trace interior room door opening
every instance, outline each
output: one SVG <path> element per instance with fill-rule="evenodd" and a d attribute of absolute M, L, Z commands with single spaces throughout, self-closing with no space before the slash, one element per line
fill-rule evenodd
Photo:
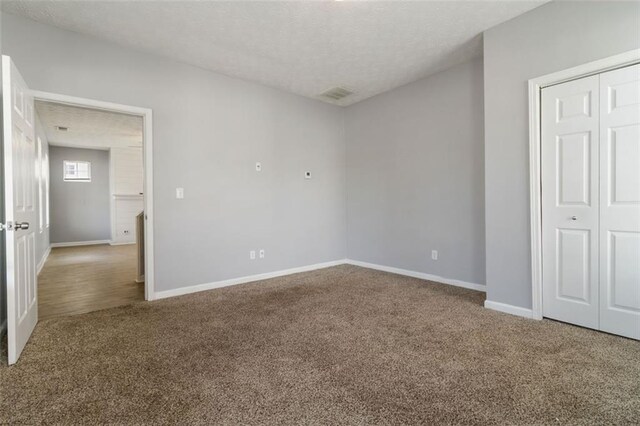
<path fill-rule="evenodd" d="M 38 317 L 42 320 L 60 316 L 73 315 L 130 304 L 144 299 L 144 214 L 143 120 L 140 116 L 38 100 L 35 101 L 37 208 L 39 219 L 36 229 L 36 261 L 38 265 Z"/>
<path fill-rule="evenodd" d="M 144 292 L 146 300 L 154 300 L 154 247 L 153 206 L 152 111 L 148 109 L 52 93 L 33 91 L 9 56 L 2 55 L 2 113 L 3 124 L 2 159 L 3 163 L 2 174 L 4 187 L 2 203 L 4 217 L 0 229 L 4 237 L 2 252 L 5 266 L 4 277 L 6 285 L 7 342 L 8 364 L 16 363 L 38 321 L 38 287 L 35 248 L 35 231 L 39 225 L 37 202 L 38 192 L 37 177 L 42 171 L 37 168 L 37 139 L 35 135 L 35 101 L 40 101 L 138 116 L 142 118 L 143 127 L 142 144 L 144 172 L 143 181 L 144 203 Z M 74 170 L 87 169 L 76 164 Z"/>
<path fill-rule="evenodd" d="M 153 235 L 153 188 L 152 181 L 153 173 L 152 148 L 153 144 L 152 131 L 152 113 L 150 109 L 58 94 L 38 91 L 33 91 L 34 101 L 105 112 L 121 115 L 137 117 L 142 120 L 142 145 L 141 150 L 143 175 L 142 194 L 120 194 L 118 190 L 114 189 L 113 174 L 112 168 L 117 156 L 122 156 L 128 148 L 133 148 L 125 145 L 120 149 L 113 147 L 109 149 L 109 164 L 110 236 L 108 240 L 111 245 L 129 244 L 136 241 L 136 235 L 135 226 L 127 226 L 126 234 L 117 218 L 117 209 L 127 210 L 127 204 L 134 202 L 137 196 L 142 195 L 143 214 L 141 216 L 143 227 L 143 276 L 137 274 L 136 281 L 144 281 L 144 300 L 154 300 Z"/>

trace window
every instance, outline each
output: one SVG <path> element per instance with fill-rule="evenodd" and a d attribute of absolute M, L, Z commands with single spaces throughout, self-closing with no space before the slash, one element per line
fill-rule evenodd
<path fill-rule="evenodd" d="M 91 182 L 91 163 L 84 161 L 72 161 L 64 160 L 64 181 L 83 182 Z"/>

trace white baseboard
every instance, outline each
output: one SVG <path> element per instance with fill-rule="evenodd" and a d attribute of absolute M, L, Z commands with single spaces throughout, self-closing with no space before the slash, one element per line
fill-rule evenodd
<path fill-rule="evenodd" d="M 485 292 L 486 290 L 486 286 L 482 284 L 472 283 L 455 279 L 451 279 L 435 275 L 419 272 L 407 270 L 399 268 L 381 265 L 349 259 L 347 259 L 345 263 L 366 268 L 378 270 L 387 272 L 421 279 L 465 288 Z"/>
<path fill-rule="evenodd" d="M 509 314 L 527 318 L 534 319 L 533 310 L 516 306 L 488 300 L 485 300 L 484 307 L 493 310 Z"/>
<path fill-rule="evenodd" d="M 63 247 L 84 246 L 93 245 L 110 244 L 112 240 L 96 240 L 92 241 L 87 241 L 71 242 L 51 243 L 50 247 L 54 248 L 59 247 Z"/>
<path fill-rule="evenodd" d="M 170 290 L 155 292 L 154 299 L 162 299 L 177 296 L 214 289 L 251 282 L 269 279 L 288 275 L 320 269 L 341 265 L 346 263 L 345 259 L 300 267 L 283 270 L 254 275 L 231 279 L 179 288 Z"/>
<path fill-rule="evenodd" d="M 51 250 L 51 246 L 49 246 L 46 250 L 39 262 L 37 266 L 37 274 L 38 276 L 44 266 L 48 257 L 50 254 Z"/>
<path fill-rule="evenodd" d="M 136 244 L 136 241 L 128 242 L 117 242 L 111 241 L 108 243 L 112 246 L 127 245 Z"/>
<path fill-rule="evenodd" d="M 201 284 L 156 292 L 153 299 L 156 300 L 225 287 L 235 285 L 263 280 L 304 272 L 336 266 L 344 264 L 348 264 L 412 277 L 484 292 L 486 287 L 485 285 L 456 280 L 420 272 L 412 271 L 348 259 L 343 259 L 334 261 L 305 266 L 283 270 L 248 276 L 208 283 Z"/>

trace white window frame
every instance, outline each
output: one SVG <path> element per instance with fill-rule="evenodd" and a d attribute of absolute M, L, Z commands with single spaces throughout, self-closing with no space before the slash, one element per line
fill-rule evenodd
<path fill-rule="evenodd" d="M 63 182 L 76 182 L 89 183 L 92 181 L 91 174 L 91 162 L 83 160 L 63 160 Z M 67 164 L 74 163 L 76 164 L 76 172 L 78 169 L 77 165 L 82 164 L 86 164 L 88 169 L 88 178 L 77 178 L 67 177 Z"/>

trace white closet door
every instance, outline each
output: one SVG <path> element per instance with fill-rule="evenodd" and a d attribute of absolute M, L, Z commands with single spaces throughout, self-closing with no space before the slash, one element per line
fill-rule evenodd
<path fill-rule="evenodd" d="M 600 298 L 600 330 L 633 338 L 640 339 L 640 64 L 600 74 L 600 139 Z"/>
<path fill-rule="evenodd" d="M 599 77 L 597 75 L 542 89 L 542 190 L 543 260 L 543 316 L 591 328 L 599 328 L 598 267 L 598 227 L 599 101 Z"/>

